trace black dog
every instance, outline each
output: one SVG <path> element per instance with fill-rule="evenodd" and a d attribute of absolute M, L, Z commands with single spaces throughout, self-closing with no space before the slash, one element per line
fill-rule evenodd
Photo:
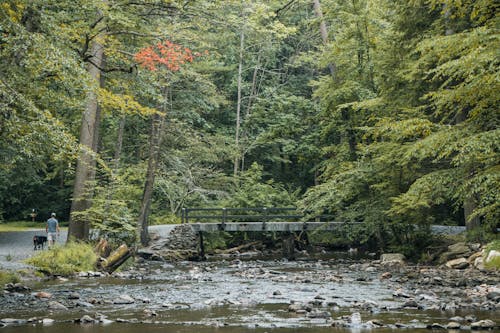
<path fill-rule="evenodd" d="M 47 236 L 36 236 L 36 234 L 33 238 L 34 250 L 40 249 L 43 250 L 44 244 L 45 243 L 47 242 Z"/>

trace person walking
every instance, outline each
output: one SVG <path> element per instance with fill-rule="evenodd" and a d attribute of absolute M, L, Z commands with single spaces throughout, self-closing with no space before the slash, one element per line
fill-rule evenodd
<path fill-rule="evenodd" d="M 56 215 L 55 213 L 51 213 L 51 217 L 47 220 L 46 227 L 47 236 L 48 244 L 49 248 L 53 245 L 55 244 L 58 234 L 59 236 L 60 230 L 58 220 L 56 219 Z"/>

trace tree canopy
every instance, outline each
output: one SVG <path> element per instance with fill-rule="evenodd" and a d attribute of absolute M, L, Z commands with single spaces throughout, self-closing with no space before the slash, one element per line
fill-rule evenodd
<path fill-rule="evenodd" d="M 34 208 L 42 221 L 53 211 L 76 226 L 83 222 L 109 233 L 126 230 L 134 235 L 140 215 L 150 223 L 175 222 L 182 207 L 253 206 L 294 205 L 310 216 L 328 214 L 340 221 L 363 221 L 383 246 L 397 246 L 419 239 L 408 230 L 427 230 L 430 224 L 461 224 L 477 230 L 476 238 L 494 237 L 500 218 L 500 115 L 499 4 L 492 0 L 418 0 L 406 1 L 366 0 L 178 1 L 58 0 L 49 1 L 6 0 L 0 4 L 0 220 L 25 219 Z M 87 238 L 85 234 L 73 228 L 73 236 Z M 86 126 L 93 128 L 88 137 L 82 136 Z"/>

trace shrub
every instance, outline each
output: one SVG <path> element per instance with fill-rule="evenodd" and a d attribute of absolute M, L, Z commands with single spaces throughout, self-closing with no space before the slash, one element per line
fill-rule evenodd
<path fill-rule="evenodd" d="M 20 278 L 19 277 L 16 273 L 7 271 L 1 271 L 0 269 L 0 286 L 2 286 L 8 283 L 16 283 L 20 282 Z"/>
<path fill-rule="evenodd" d="M 33 257 L 26 260 L 27 263 L 32 265 L 42 272 L 49 275 L 57 275 L 68 276 L 80 271 L 86 271 L 94 269 L 97 258 L 90 244 L 75 242 L 71 242 L 64 246 L 55 246 L 46 251 L 43 251 Z"/>

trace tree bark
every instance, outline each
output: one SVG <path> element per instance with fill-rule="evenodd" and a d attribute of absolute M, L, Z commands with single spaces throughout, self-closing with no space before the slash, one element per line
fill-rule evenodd
<path fill-rule="evenodd" d="M 235 140 L 236 154 L 234 162 L 234 176 L 236 177 L 238 173 L 239 167 L 240 158 L 239 137 L 241 118 L 240 120 L 241 109 L 242 81 L 243 61 L 244 41 L 245 35 L 243 29 L 240 34 L 240 39 L 239 62 L 238 70 L 237 87 L 237 100 L 236 121 Z"/>
<path fill-rule="evenodd" d="M 93 63 L 87 63 L 87 69 L 89 74 L 95 84 L 95 88 L 90 91 L 87 96 L 87 104 L 82 119 L 80 131 L 80 150 L 76 168 L 74 185 L 68 233 L 68 242 L 72 239 L 81 240 L 88 240 L 89 228 L 88 222 L 80 216 L 73 215 L 89 208 L 91 204 L 92 182 L 94 176 L 95 162 L 94 157 L 98 134 L 96 130 L 99 123 L 99 113 L 97 93 L 97 88 L 100 84 L 101 72 L 99 68 L 103 64 L 104 46 L 95 39 L 92 43 L 91 48 L 91 52 Z"/>
<path fill-rule="evenodd" d="M 323 44 L 326 45 L 328 44 L 328 30 L 325 22 L 323 16 L 320 0 L 313 0 L 313 6 L 316 17 L 319 19 L 320 27 L 320 33 L 322 40 Z M 329 63 L 328 66 L 330 73 L 333 78 L 335 78 L 336 74 L 336 67 L 334 63 Z"/>
<path fill-rule="evenodd" d="M 468 196 L 464 201 L 463 205 L 464 213 L 466 228 L 467 231 L 470 231 L 480 226 L 480 217 L 478 216 L 472 218 L 469 216 L 471 216 L 473 212 L 477 207 L 476 198 L 475 200 L 474 196 Z"/>
<path fill-rule="evenodd" d="M 159 158 L 159 153 L 161 141 L 161 136 L 163 129 L 165 118 L 166 107 L 168 99 L 167 93 L 168 91 L 166 87 L 164 92 L 165 100 L 163 110 L 164 114 L 156 113 L 152 116 L 150 138 L 148 165 L 146 177 L 138 222 L 138 231 L 140 238 L 141 244 L 146 247 L 149 243 L 148 221 L 152 196 L 153 194 L 154 184 Z"/>

